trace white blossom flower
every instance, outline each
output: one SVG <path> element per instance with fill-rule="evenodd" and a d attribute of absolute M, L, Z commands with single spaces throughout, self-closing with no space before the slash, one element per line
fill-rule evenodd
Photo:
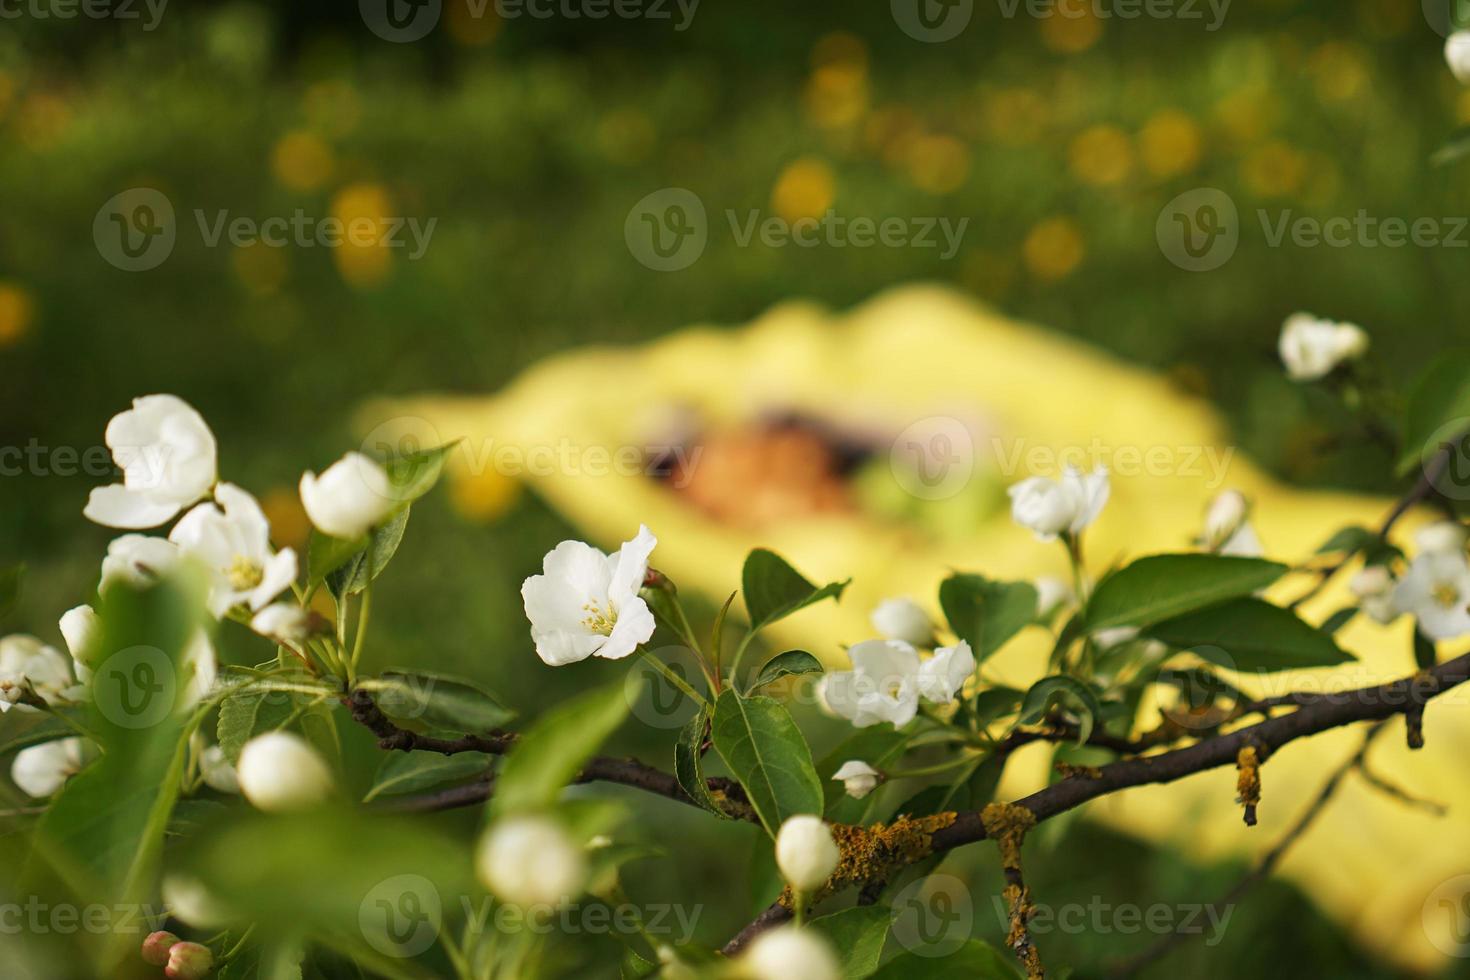
<path fill-rule="evenodd" d="M 38 799 L 49 797 L 58 792 L 68 779 L 80 771 L 96 754 L 94 745 L 80 737 L 69 737 L 28 747 L 18 752 L 12 764 L 11 773 L 12 781 L 27 794 Z"/>
<path fill-rule="evenodd" d="M 33 636 L 18 634 L 0 638 L 0 714 L 14 707 L 24 711 L 36 711 L 34 707 L 18 703 L 28 689 L 49 705 L 56 706 L 77 702 L 85 696 L 85 690 L 74 677 L 70 658 Z"/>
<path fill-rule="evenodd" d="M 1306 313 L 1295 313 L 1284 322 L 1278 345 L 1281 358 L 1290 378 L 1297 381 L 1311 381 L 1324 377 L 1343 362 L 1360 357 L 1369 347 L 1369 337 L 1359 326 L 1321 319 Z"/>
<path fill-rule="evenodd" d="M 147 588 L 177 566 L 181 556 L 178 547 L 165 538 L 136 534 L 128 534 L 115 539 L 110 543 L 102 563 L 99 592 L 118 580 L 137 588 Z"/>
<path fill-rule="evenodd" d="M 274 553 L 269 544 L 269 525 L 254 496 L 232 484 L 220 483 L 215 492 L 217 503 L 202 503 L 185 514 L 168 537 L 185 554 L 200 560 L 211 574 L 209 605 L 215 616 L 222 616 L 237 604 L 246 603 L 253 610 L 259 610 L 292 584 L 298 571 L 295 551 L 288 548 Z"/>
<path fill-rule="evenodd" d="M 1446 62 L 1455 78 L 1463 84 L 1470 84 L 1470 31 L 1454 31 L 1446 40 L 1444 51 Z"/>
<path fill-rule="evenodd" d="M 269 812 L 284 812 L 306 810 L 326 802 L 333 793 L 333 777 L 325 761 L 305 740 L 290 732 L 274 731 L 253 738 L 242 747 L 237 768 L 240 791 L 258 809 Z"/>
<path fill-rule="evenodd" d="M 1394 590 L 1393 601 L 1396 607 L 1415 616 L 1421 633 L 1433 640 L 1447 640 L 1470 633 L 1470 563 L 1463 554 L 1432 553 L 1418 554 Z"/>
<path fill-rule="evenodd" d="M 1056 576 L 1043 576 L 1036 579 L 1033 584 L 1037 594 L 1037 618 L 1047 618 L 1061 607 L 1075 603 L 1076 597 L 1072 587 L 1066 580 Z"/>
<path fill-rule="evenodd" d="M 881 773 L 862 760 L 848 760 L 837 769 L 831 778 L 844 784 L 844 791 L 851 797 L 861 799 L 867 796 L 881 781 Z"/>
<path fill-rule="evenodd" d="M 1381 565 L 1369 565 L 1362 569 L 1350 580 L 1349 588 L 1359 600 L 1360 608 L 1379 624 L 1389 624 L 1403 612 L 1395 604 L 1395 591 L 1396 583 L 1389 570 Z"/>
<path fill-rule="evenodd" d="M 753 980 L 838 980 L 842 975 L 840 965 L 829 943 L 812 930 L 783 926 L 760 934 L 737 962 L 738 975 Z"/>
<path fill-rule="evenodd" d="M 1422 527 L 1415 534 L 1414 539 L 1417 550 L 1422 553 L 1436 553 L 1459 554 L 1465 553 L 1467 538 L 1467 530 L 1464 525 L 1453 521 L 1440 521 Z M 1470 37 L 1470 32 L 1465 33 Z"/>
<path fill-rule="evenodd" d="M 84 683 L 90 680 L 92 667 L 100 656 L 101 622 L 95 610 L 89 605 L 82 604 L 69 610 L 60 618 L 59 627 L 72 658 L 78 679 Z"/>
<path fill-rule="evenodd" d="M 1239 490 L 1225 490 L 1215 497 L 1207 510 L 1201 544 L 1206 551 L 1228 556 L 1251 557 L 1261 557 L 1264 553 L 1258 534 L 1249 520 L 1250 505 L 1248 500 Z"/>
<path fill-rule="evenodd" d="M 933 642 L 934 624 L 924 609 L 911 599 L 904 597 L 883 599 L 870 615 L 872 624 L 879 634 L 887 639 L 901 640 L 917 647 L 928 646 Z"/>
<path fill-rule="evenodd" d="M 585 854 L 559 825 L 546 818 L 534 816 L 516 816 L 500 820 L 492 826 L 481 840 L 476 853 L 476 869 L 481 882 L 504 901 L 520 906 L 555 905 L 580 895 L 586 883 L 587 863 Z"/>
<path fill-rule="evenodd" d="M 241 792 L 237 770 L 229 761 L 220 745 L 210 745 L 200 754 L 199 761 L 201 776 L 207 785 L 219 792 L 234 794 Z"/>
<path fill-rule="evenodd" d="M 653 614 L 639 594 L 647 571 L 649 556 L 658 542 L 647 526 L 640 526 L 637 536 L 612 556 L 578 540 L 563 541 L 543 558 L 543 574 L 527 577 L 521 591 L 537 654 L 547 665 L 560 666 L 595 656 L 614 660 L 627 657 L 652 636 L 656 626 Z"/>
<path fill-rule="evenodd" d="M 104 438 L 118 467 L 123 470 L 123 483 L 92 489 L 83 515 L 104 526 L 131 529 L 153 528 L 172 519 L 183 508 L 206 496 L 217 479 L 215 437 L 197 411 L 176 396 L 161 394 L 134 399 L 132 408 L 110 419 Z"/>
<path fill-rule="evenodd" d="M 968 641 L 960 640 L 956 645 L 937 648 L 933 656 L 920 665 L 917 684 L 921 696 L 932 703 L 943 704 L 952 701 L 965 682 L 975 671 L 977 664 Z"/>
<path fill-rule="evenodd" d="M 358 538 L 385 520 L 399 504 L 386 471 L 379 463 L 358 452 L 349 452 L 319 475 L 309 471 L 302 476 L 299 488 L 302 503 L 313 525 L 322 532 L 333 537 L 350 540 Z"/>
<path fill-rule="evenodd" d="M 829 826 L 818 816 L 803 814 L 790 817 L 779 827 L 775 844 L 776 862 L 783 876 L 795 891 L 809 894 L 822 886 L 836 869 L 840 859 L 840 853 Z"/>
<path fill-rule="evenodd" d="M 1062 533 L 1077 534 L 1095 521 L 1106 503 L 1110 493 L 1109 472 L 1101 466 L 1088 475 L 1074 466 L 1068 466 L 1059 482 L 1046 477 L 1031 477 L 1009 488 L 1008 493 L 1012 501 L 1012 516 L 1016 523 L 1033 531 L 1039 540 L 1050 541 Z"/>
<path fill-rule="evenodd" d="M 259 611 L 252 619 L 250 625 L 254 632 L 288 646 L 298 645 L 306 639 L 310 633 L 311 614 L 306 610 L 287 601 L 269 605 Z"/>
<path fill-rule="evenodd" d="M 918 653 L 912 645 L 899 640 L 869 640 L 854 645 L 847 651 L 854 670 L 826 673 L 819 682 L 818 693 L 822 700 L 833 713 L 848 720 L 856 727 L 866 727 L 886 721 L 900 728 L 912 720 L 917 711 L 919 695 L 918 678 L 920 663 Z"/>

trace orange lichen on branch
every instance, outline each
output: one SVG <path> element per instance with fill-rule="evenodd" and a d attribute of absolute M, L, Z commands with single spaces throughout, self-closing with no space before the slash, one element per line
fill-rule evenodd
<path fill-rule="evenodd" d="M 1237 802 L 1244 806 L 1244 821 L 1247 826 L 1255 826 L 1257 822 L 1257 809 L 1261 796 L 1260 766 L 1262 761 L 1257 746 L 1248 745 L 1240 749 L 1237 758 Z"/>
<path fill-rule="evenodd" d="M 1035 907 L 1021 872 L 1021 849 L 1025 836 L 1036 823 L 1036 815 L 1026 807 L 1010 803 L 993 803 L 986 806 L 980 814 L 987 836 L 997 842 L 1006 883 L 1002 893 L 1009 910 L 1009 928 L 1006 941 L 1025 969 L 1028 980 L 1040 980 L 1045 977 L 1039 955 L 1026 924 L 1035 915 Z"/>
<path fill-rule="evenodd" d="M 825 887 L 812 897 L 814 901 L 853 885 L 860 887 L 889 879 L 896 872 L 915 863 L 933 851 L 933 834 L 952 825 L 958 816 L 953 811 L 924 817 L 900 817 L 888 824 L 879 823 L 866 827 L 843 824 L 832 824 L 831 831 L 840 853 L 838 866 Z M 788 888 L 778 900 L 789 909 L 793 903 Z"/>

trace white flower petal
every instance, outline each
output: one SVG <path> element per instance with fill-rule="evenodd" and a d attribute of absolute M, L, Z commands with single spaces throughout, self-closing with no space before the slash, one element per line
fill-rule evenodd
<path fill-rule="evenodd" d="M 153 495 L 130 490 L 122 484 L 114 484 L 92 489 L 83 513 L 87 519 L 104 526 L 125 529 L 145 529 L 158 526 L 173 518 L 182 507 L 179 503 L 156 499 Z"/>

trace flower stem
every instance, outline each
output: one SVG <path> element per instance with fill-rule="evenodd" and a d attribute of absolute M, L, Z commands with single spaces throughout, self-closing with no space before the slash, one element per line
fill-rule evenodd
<path fill-rule="evenodd" d="M 370 615 L 372 590 L 370 583 L 362 593 L 359 615 L 349 667 L 349 682 L 355 678 L 357 666 L 362 652 Z"/>
<path fill-rule="evenodd" d="M 642 658 L 658 671 L 673 685 L 695 701 L 703 708 L 708 709 L 710 705 L 707 699 L 701 695 L 681 677 L 646 649 L 639 647 L 639 653 Z"/>

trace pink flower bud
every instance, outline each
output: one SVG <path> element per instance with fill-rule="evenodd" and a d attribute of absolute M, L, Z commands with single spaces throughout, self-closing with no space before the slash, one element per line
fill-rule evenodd
<path fill-rule="evenodd" d="M 168 961 L 165 971 L 165 976 L 174 980 L 201 980 L 212 970 L 214 963 L 212 954 L 207 947 L 193 942 L 178 942 L 170 948 Z"/>
<path fill-rule="evenodd" d="M 166 931 L 156 931 L 147 936 L 141 946 L 141 957 L 147 963 L 154 966 L 164 966 L 169 960 L 169 952 L 172 947 L 180 942 L 179 936 Z"/>

